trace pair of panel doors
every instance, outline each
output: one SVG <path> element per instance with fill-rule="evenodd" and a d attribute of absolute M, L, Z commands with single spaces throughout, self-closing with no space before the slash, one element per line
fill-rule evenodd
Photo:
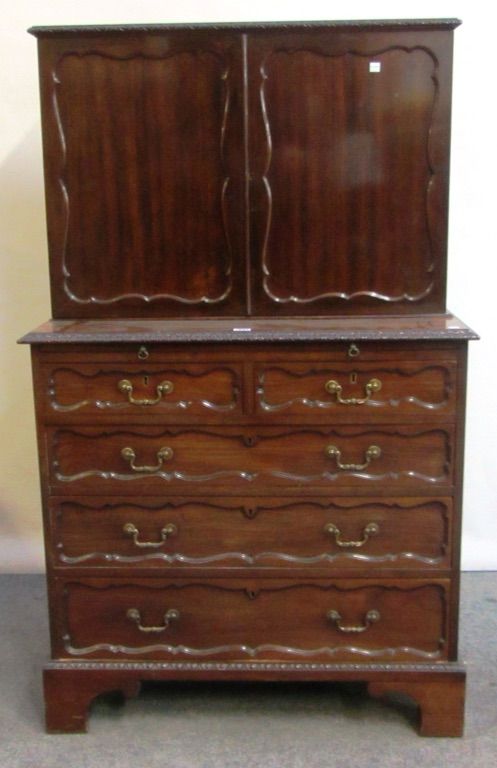
<path fill-rule="evenodd" d="M 425 312 L 444 310 L 451 43 L 451 30 L 401 27 L 344 29 L 322 26 L 303 28 L 135 30 L 39 36 L 49 244 L 54 317 L 301 315 Z"/>

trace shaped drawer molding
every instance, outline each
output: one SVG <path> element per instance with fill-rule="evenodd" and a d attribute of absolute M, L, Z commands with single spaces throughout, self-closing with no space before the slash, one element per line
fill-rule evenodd
<path fill-rule="evenodd" d="M 338 582 L 309 579 L 302 583 L 280 579 L 249 581 L 241 579 L 169 582 L 149 579 L 141 583 L 128 580 L 72 582 L 61 585 L 59 600 L 61 635 L 57 640 L 61 655 L 68 657 L 214 659 L 301 659 L 330 660 L 334 659 L 377 660 L 439 660 L 447 657 L 447 620 L 449 582 L 415 579 L 383 582 L 352 580 Z"/>
<path fill-rule="evenodd" d="M 138 418 L 142 420 L 159 420 L 180 421 L 191 418 L 222 419 L 240 415 L 242 408 L 241 403 L 242 383 L 241 366 L 233 364 L 220 364 L 134 365 L 125 366 L 88 364 L 82 365 L 68 364 L 58 366 L 43 366 L 42 373 L 46 395 L 44 410 L 47 419 L 57 417 L 65 421 L 75 417 L 89 421 L 104 417 Z"/>
<path fill-rule="evenodd" d="M 456 367 L 452 361 L 399 361 L 393 364 L 386 361 L 375 363 L 352 362 L 345 364 L 320 362 L 308 363 L 281 362 L 256 366 L 255 384 L 257 412 L 262 421 L 284 417 L 328 420 L 332 423 L 341 422 L 372 422 L 409 419 L 446 419 L 453 416 L 455 409 L 455 387 Z"/>
<path fill-rule="evenodd" d="M 412 426 L 371 428 L 359 427 L 293 429 L 289 428 L 264 428 L 245 430 L 235 427 L 194 429 L 138 427 L 122 429 L 72 428 L 52 428 L 49 432 L 49 444 L 51 484 L 56 493 L 92 493 L 119 492 L 152 494 L 160 489 L 168 488 L 205 494 L 207 487 L 249 491 L 264 487 L 358 487 L 372 491 L 382 487 L 421 489 L 445 486 L 452 484 L 453 428 L 449 426 L 416 425 Z"/>
<path fill-rule="evenodd" d="M 54 565 L 73 567 L 124 567 L 168 570 L 172 567 L 247 567 L 310 568 L 329 567 L 353 569 L 367 574 L 371 568 L 447 568 L 450 563 L 450 547 L 452 520 L 452 502 L 451 498 L 365 499 L 342 498 L 333 502 L 318 498 L 296 500 L 272 497 L 249 498 L 173 499 L 166 502 L 158 498 L 141 501 L 117 500 L 109 497 L 102 501 L 59 499 L 51 500 L 51 512 Z"/>

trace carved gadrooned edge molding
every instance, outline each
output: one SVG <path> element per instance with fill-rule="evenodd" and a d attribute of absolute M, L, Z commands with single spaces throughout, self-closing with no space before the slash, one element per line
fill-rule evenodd
<path fill-rule="evenodd" d="M 300 29 L 308 30 L 329 28 L 362 30 L 366 28 L 398 30 L 404 28 L 427 30 L 432 29 L 453 29 L 460 25 L 461 21 L 456 18 L 435 19 L 336 20 L 332 21 L 242 22 L 237 23 L 229 22 L 161 24 L 82 25 L 34 26 L 28 29 L 29 34 L 39 37 L 44 37 L 60 35 L 101 34 L 118 34 L 134 32 L 149 33 L 173 31 L 177 29 L 189 31 L 200 30 L 207 30 L 246 31 L 264 29 L 273 29 L 293 31 Z"/>
<path fill-rule="evenodd" d="M 125 329 L 109 320 L 87 320 L 80 324 L 67 320 L 52 320 L 22 337 L 18 343 L 35 344 L 63 344 L 121 342 L 141 344 L 145 343 L 240 342 L 244 345 L 256 342 L 370 342 L 451 341 L 459 342 L 479 339 L 479 335 L 452 316 L 440 315 L 442 323 L 438 328 L 428 322 L 422 323 L 419 316 L 414 320 L 410 319 L 411 327 L 395 327 L 391 318 L 377 318 L 373 327 L 356 328 L 350 325 L 341 329 L 335 321 L 303 322 L 289 324 L 285 319 L 277 318 L 265 327 L 259 318 L 251 318 L 251 332 L 241 334 L 233 329 L 233 325 L 224 321 L 206 319 L 200 326 L 190 322 L 175 325 L 150 319 L 139 322 L 128 320 Z M 435 316 L 423 316 L 424 320 L 433 321 Z"/>
<path fill-rule="evenodd" d="M 260 672 L 323 673 L 356 673 L 360 674 L 383 673 L 429 674 L 438 673 L 445 674 L 466 673 L 466 666 L 458 662 L 416 663 L 353 663 L 283 662 L 204 662 L 122 661 L 97 662 L 91 660 L 85 661 L 66 660 L 68 661 L 49 661 L 44 665 L 44 669 L 63 670 L 118 671 L 157 672 L 186 672 L 190 673 L 215 672 Z"/>
<path fill-rule="evenodd" d="M 232 381 L 231 386 L 232 398 L 231 402 L 219 403 L 203 398 L 195 401 L 191 400 L 161 401 L 160 408 L 166 411 L 179 410 L 184 412 L 197 403 L 208 410 L 224 412 L 234 410 L 238 407 L 241 388 L 240 372 L 233 367 L 217 365 L 206 366 L 206 370 L 195 371 L 185 368 L 167 366 L 143 372 L 158 379 L 164 375 L 187 376 L 193 378 L 202 378 L 218 372 L 226 372 L 230 374 Z M 57 388 L 56 375 L 61 372 L 70 374 L 88 380 L 97 380 L 103 376 L 119 376 L 124 377 L 129 375 L 129 369 L 100 369 L 91 374 L 65 365 L 52 370 L 48 379 L 47 392 L 51 408 L 60 412 L 72 412 L 91 405 L 102 410 L 109 409 L 125 409 L 130 407 L 130 403 L 126 399 L 120 402 L 97 399 L 86 399 L 66 405 L 57 402 Z M 136 371 L 131 375 L 136 376 L 142 375 L 141 371 Z"/>
<path fill-rule="evenodd" d="M 148 303 L 160 301 L 174 301 L 185 305 L 206 304 L 220 304 L 230 295 L 233 286 L 232 277 L 233 256 L 229 232 L 227 227 L 228 217 L 226 209 L 226 199 L 231 177 L 226 171 L 224 146 L 227 126 L 230 113 L 231 94 L 230 83 L 230 69 L 218 51 L 201 49 L 201 52 L 216 59 L 223 67 L 220 77 L 224 84 L 225 91 L 220 132 L 220 154 L 222 166 L 226 174 L 221 182 L 220 203 L 222 224 L 226 246 L 224 275 L 227 285 L 220 295 L 213 297 L 204 295 L 194 298 L 188 298 L 169 293 L 153 294 L 127 293 L 104 299 L 96 296 L 80 297 L 70 288 L 71 273 L 67 260 L 67 250 L 70 222 L 70 193 L 66 179 L 67 157 L 67 142 L 59 103 L 58 90 L 62 83 L 60 72 L 61 65 L 65 59 L 72 57 L 83 58 L 87 56 L 96 56 L 114 61 L 132 61 L 138 59 L 154 61 L 164 61 L 178 56 L 191 55 L 192 51 L 171 51 L 161 55 L 146 54 L 142 52 L 119 56 L 92 50 L 86 52 L 70 51 L 62 55 L 56 63 L 51 73 L 51 82 L 52 88 L 50 100 L 59 140 L 59 162 L 58 187 L 60 192 L 62 209 L 64 213 L 64 232 L 60 252 L 60 267 L 63 279 L 62 284 L 63 290 L 70 301 L 79 304 L 109 305 L 128 300 L 138 300 Z"/>
<path fill-rule="evenodd" d="M 398 407 L 403 403 L 408 403 L 432 411 L 438 410 L 447 407 L 451 393 L 455 388 L 452 380 L 454 373 L 448 366 L 436 365 L 432 364 L 423 366 L 411 371 L 400 368 L 386 367 L 379 367 L 372 363 L 365 369 L 361 367 L 360 372 L 365 376 L 373 374 L 378 375 L 384 374 L 413 379 L 428 372 L 435 371 L 440 371 L 444 381 L 443 399 L 438 402 L 425 401 L 414 395 L 405 395 L 397 398 L 391 397 L 387 400 L 382 400 L 380 395 L 376 394 L 373 401 L 375 406 L 392 407 Z M 326 375 L 344 375 L 344 369 L 335 369 L 332 365 L 316 367 L 308 367 L 300 371 L 279 365 L 264 366 L 259 372 L 257 378 L 256 396 L 261 409 L 268 412 L 283 410 L 294 405 L 302 405 L 309 408 L 330 409 L 337 409 L 337 404 L 333 397 L 327 400 L 321 400 L 311 399 L 304 396 L 294 398 L 276 403 L 269 403 L 265 398 L 266 375 L 270 372 L 277 371 L 291 378 L 303 379 L 309 376 Z"/>
<path fill-rule="evenodd" d="M 431 139 L 433 120 L 436 113 L 439 90 L 438 71 L 439 63 L 434 53 L 425 46 L 417 45 L 411 47 L 395 45 L 364 51 L 349 49 L 334 54 L 324 50 L 318 44 L 314 46 L 309 44 L 301 47 L 282 47 L 270 52 L 260 64 L 259 102 L 266 141 L 266 157 L 260 178 L 266 198 L 266 219 L 261 251 L 261 266 L 263 278 L 263 290 L 270 300 L 279 305 L 292 304 L 306 305 L 316 302 L 333 299 L 348 302 L 358 299 L 367 298 L 380 302 L 392 304 L 404 301 L 413 304 L 426 299 L 433 290 L 435 284 L 433 277 L 435 266 L 433 247 L 434 240 L 431 221 L 432 217 L 430 199 L 436 172 L 431 151 Z M 291 294 L 287 296 L 278 295 L 271 290 L 270 284 L 272 276 L 267 252 L 270 234 L 273 208 L 273 196 L 269 177 L 273 152 L 273 145 L 265 93 L 265 85 L 268 78 L 267 63 L 272 55 L 284 53 L 289 54 L 308 53 L 329 58 L 341 58 L 345 56 L 356 56 L 367 58 L 380 56 L 391 51 L 402 51 L 408 54 L 419 51 L 424 53 L 434 62 L 431 78 L 433 89 L 433 99 L 430 112 L 430 122 L 426 137 L 426 159 L 427 173 L 425 214 L 426 218 L 426 229 L 431 259 L 425 268 L 425 273 L 429 281 L 423 290 L 414 295 L 406 291 L 397 295 L 389 295 L 373 290 L 365 290 L 348 293 L 344 291 L 326 291 L 314 296 L 304 298 Z"/>

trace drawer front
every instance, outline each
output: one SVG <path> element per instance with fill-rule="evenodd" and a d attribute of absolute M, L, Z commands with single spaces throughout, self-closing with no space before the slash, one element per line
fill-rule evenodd
<path fill-rule="evenodd" d="M 151 568 L 202 567 L 335 567 L 367 572 L 372 568 L 448 568 L 450 563 L 451 517 L 451 499 L 402 498 L 366 500 L 345 498 L 331 503 L 324 499 L 240 498 L 206 500 L 182 499 L 165 502 L 159 498 L 133 502 L 125 499 L 73 500 L 61 498 L 52 501 L 51 511 L 54 566 Z"/>
<path fill-rule="evenodd" d="M 300 584 L 275 579 L 248 582 L 240 579 L 197 582 L 178 581 L 170 583 L 153 580 L 140 584 L 125 582 L 70 582 L 65 585 L 59 598 L 60 614 L 58 620 L 60 635 L 58 653 L 68 657 L 210 659 L 278 659 L 422 660 L 439 660 L 447 657 L 447 629 L 448 581 L 402 580 L 395 584 L 348 580 L 346 584 L 339 582 L 308 582 Z"/>
<path fill-rule="evenodd" d="M 216 364 L 138 365 L 123 366 L 104 364 L 92 364 L 80 365 L 68 363 L 57 366 L 43 366 L 39 391 L 44 392 L 43 411 L 46 419 L 58 418 L 65 421 L 75 418 L 93 420 L 97 414 L 99 418 L 112 416 L 125 419 L 156 420 L 184 421 L 190 418 L 219 420 L 239 416 L 242 412 L 242 379 L 241 366 L 234 364 Z"/>
<path fill-rule="evenodd" d="M 111 363 L 125 366 L 149 364 L 153 365 L 166 363 L 174 366 L 180 360 L 186 363 L 203 363 L 207 360 L 225 363 L 229 361 L 248 361 L 267 366 L 277 362 L 285 365 L 291 362 L 299 365 L 306 360 L 312 362 L 357 364 L 363 362 L 387 362 L 404 363 L 408 361 L 456 362 L 458 354 L 455 342 L 429 341 L 311 341 L 285 340 L 281 335 L 280 320 L 273 329 L 270 320 L 265 321 L 265 327 L 269 335 L 273 330 L 276 338 L 265 342 L 248 341 L 251 336 L 242 330 L 252 324 L 234 320 L 232 326 L 245 340 L 242 344 L 233 339 L 228 343 L 221 343 L 174 342 L 174 332 L 171 330 L 171 342 L 157 342 L 93 343 L 39 345 L 34 350 L 41 363 L 57 365 L 74 364 L 83 365 L 90 362 L 100 365 Z M 87 332 L 94 328 L 97 335 L 102 331 L 101 324 L 97 321 L 84 324 Z M 181 319 L 176 330 L 187 333 L 192 322 Z M 364 328 L 364 319 L 358 319 L 357 330 Z M 290 320 L 291 332 L 296 333 L 295 320 Z M 166 326 L 159 322 L 159 332 L 166 333 Z M 381 331 L 379 318 L 375 322 L 375 330 Z M 110 321 L 106 320 L 102 322 L 108 331 Z M 172 320 L 167 320 L 167 328 L 171 329 Z M 117 323 L 114 330 L 118 332 L 121 324 Z M 221 320 L 221 326 L 225 328 L 226 322 Z M 209 321 L 212 328 L 215 321 Z M 348 325 L 353 321 L 349 318 Z"/>
<path fill-rule="evenodd" d="M 362 422 L 433 418 L 445 419 L 455 414 L 456 380 L 456 365 L 450 361 L 406 361 L 367 363 L 332 364 L 323 362 L 278 362 L 255 366 L 256 411 L 262 421 L 270 419 L 274 421 L 283 417 L 312 420 L 317 418 L 338 422 Z"/>
<path fill-rule="evenodd" d="M 453 427 L 412 426 L 372 428 L 347 427 L 332 429 L 261 428 L 256 431 L 238 428 L 172 429 L 146 427 L 122 429 L 70 428 L 52 429 L 48 431 L 51 486 L 58 493 L 96 493 L 115 492 L 132 494 L 162 492 L 164 488 L 205 494 L 207 488 L 238 489 L 254 493 L 259 488 L 275 487 L 304 488 L 359 487 L 371 492 L 388 487 L 428 489 L 450 485 L 452 481 Z"/>

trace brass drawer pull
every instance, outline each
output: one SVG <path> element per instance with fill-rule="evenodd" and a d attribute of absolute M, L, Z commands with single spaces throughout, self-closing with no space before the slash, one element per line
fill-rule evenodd
<path fill-rule="evenodd" d="M 141 632 L 152 633 L 160 633 L 166 630 L 169 626 L 171 622 L 179 620 L 180 616 L 179 611 L 175 609 L 169 609 L 164 615 L 164 624 L 161 626 L 143 626 L 141 622 L 141 612 L 136 608 L 129 608 L 126 614 L 127 618 L 135 623 Z"/>
<path fill-rule="evenodd" d="M 140 399 L 133 398 L 133 385 L 128 379 L 123 379 L 118 382 L 118 389 L 123 393 L 127 394 L 129 403 L 140 406 L 151 406 L 156 405 L 161 402 L 163 395 L 169 394 L 173 391 L 174 387 L 173 383 L 167 379 L 156 386 L 157 397 L 153 399 L 146 398 Z"/>
<path fill-rule="evenodd" d="M 170 536 L 174 536 L 177 532 L 177 527 L 173 524 L 166 524 L 161 530 L 161 541 L 153 542 L 146 541 L 142 542 L 138 540 L 139 535 L 139 531 L 133 523 L 128 522 L 123 527 L 123 532 L 128 536 L 132 536 L 134 544 L 138 547 L 147 548 L 157 548 L 162 546 Z"/>
<path fill-rule="evenodd" d="M 136 472 L 147 473 L 154 473 L 158 471 L 162 468 L 163 462 L 172 459 L 174 454 L 172 448 L 165 446 L 166 447 L 161 447 L 157 453 L 158 464 L 154 466 L 147 465 L 141 466 L 136 466 L 134 463 L 136 456 L 135 451 L 130 447 L 124 447 L 121 451 L 121 456 L 129 463 L 132 470 Z"/>
<path fill-rule="evenodd" d="M 345 398 L 341 396 L 343 388 L 336 380 L 330 380 L 326 382 L 325 387 L 326 390 L 329 394 L 336 395 L 336 401 L 341 404 L 346 405 L 363 405 L 371 398 L 373 394 L 381 390 L 382 384 L 380 380 L 376 378 L 372 378 L 365 386 L 365 390 L 366 396 L 362 398 L 353 397 Z"/>
<path fill-rule="evenodd" d="M 380 529 L 378 524 L 374 522 L 369 522 L 363 530 L 363 536 L 361 540 L 355 541 L 352 540 L 346 541 L 341 540 L 341 531 L 335 524 L 331 523 L 326 524 L 324 528 L 325 532 L 334 536 L 336 545 L 343 548 L 358 548 L 363 546 L 367 542 L 370 537 L 378 534 Z"/>
<path fill-rule="evenodd" d="M 365 616 L 363 625 L 353 626 L 341 625 L 342 618 L 341 614 L 335 610 L 328 611 L 327 615 L 327 619 L 335 624 L 337 630 L 343 633 L 361 633 L 367 630 L 370 626 L 370 625 L 379 621 L 381 617 L 379 611 L 375 609 L 372 609 L 367 612 Z"/>
<path fill-rule="evenodd" d="M 362 470 L 368 467 L 372 460 L 379 458 L 381 455 L 381 450 L 379 446 L 374 445 L 370 445 L 365 452 L 365 460 L 363 464 L 343 463 L 341 461 L 341 452 L 335 445 L 328 445 L 325 449 L 326 455 L 330 458 L 336 458 L 336 463 L 339 470 L 349 471 Z"/>

